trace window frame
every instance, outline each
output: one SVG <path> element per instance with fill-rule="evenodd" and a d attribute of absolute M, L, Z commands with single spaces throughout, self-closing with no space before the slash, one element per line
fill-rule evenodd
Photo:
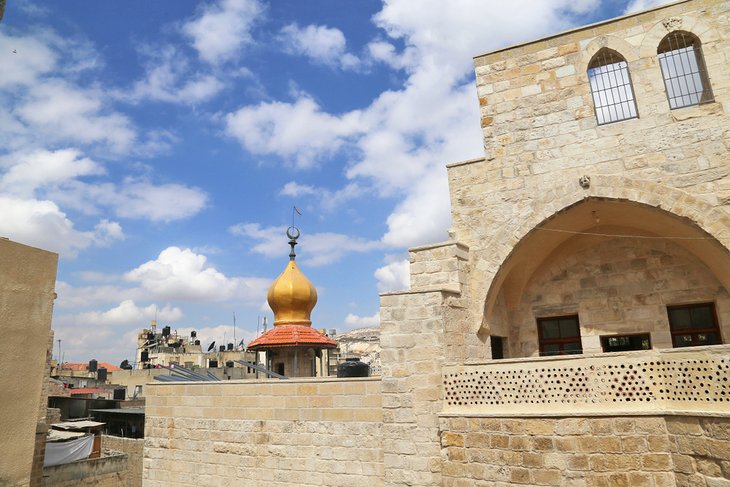
<path fill-rule="evenodd" d="M 683 348 L 693 346 L 705 346 L 720 345 L 724 343 L 719 324 L 716 307 L 714 302 L 704 302 L 700 303 L 694 303 L 678 305 L 667 305 L 667 316 L 672 342 L 673 348 Z M 691 309 L 701 307 L 709 307 L 711 312 L 710 315 L 714 325 L 713 327 L 699 328 L 691 328 L 673 329 L 670 310 Z M 715 333 L 718 338 L 717 343 L 709 344 L 697 344 L 697 335 Z M 692 335 L 692 345 L 677 345 L 677 341 L 676 336 L 681 335 Z"/>
<path fill-rule="evenodd" d="M 538 342 L 540 356 L 552 356 L 577 355 L 582 355 L 583 351 L 581 330 L 579 316 L 578 314 L 569 314 L 571 315 L 550 316 L 537 318 Z M 565 338 L 544 338 L 542 323 L 549 321 L 563 320 L 568 318 L 575 319 L 578 333 L 576 336 Z M 580 345 L 580 351 L 573 353 L 564 353 L 565 351 L 563 347 L 565 343 L 574 343 L 576 342 Z M 555 344 L 559 345 L 559 353 L 546 353 L 543 346 L 547 344 Z"/>
<path fill-rule="evenodd" d="M 703 53 L 702 44 L 698 36 L 688 31 L 676 30 L 664 36 L 657 47 L 657 57 L 665 89 L 665 94 L 670 110 L 675 110 L 683 108 L 697 106 L 714 102 L 714 95 Z M 676 51 L 682 51 L 687 49 L 691 46 L 697 66 L 697 72 L 684 73 L 684 66 L 682 74 L 673 77 L 664 69 L 665 59 L 671 57 L 676 70 L 675 58 L 680 56 L 680 61 L 683 60 L 682 55 L 687 56 L 687 53 L 669 54 Z M 670 85 L 673 80 L 681 80 L 685 81 L 694 75 L 698 74 L 702 88 L 702 92 L 680 92 L 679 96 L 670 96 Z M 697 103 L 690 103 L 672 106 L 673 100 L 682 100 L 699 95 Z M 678 47 L 671 48 L 672 41 L 681 36 L 681 41 L 677 41 Z M 682 48 L 679 44 L 687 43 L 688 37 L 692 42 Z M 681 88 L 681 82 L 676 84 Z"/>
<path fill-rule="evenodd" d="M 598 126 L 608 125 L 610 124 L 639 118 L 639 111 L 628 62 L 623 55 L 612 49 L 603 47 L 592 56 L 587 66 L 586 73 L 588 80 L 589 88 L 593 105 L 595 119 Z M 591 79 L 597 77 L 591 75 L 591 71 L 603 67 L 622 64 L 626 65 L 610 72 L 613 73 L 624 70 L 629 83 L 613 86 L 595 91 Z M 634 115 L 601 122 L 599 115 L 599 110 L 607 109 L 610 117 L 610 108 L 614 107 L 620 107 L 622 103 L 630 103 L 633 107 Z M 604 105 L 602 104 L 601 95 L 606 92 L 612 90 L 618 90 L 624 87 L 624 93 L 627 85 L 630 97 L 626 100 L 619 101 Z M 617 57 L 619 60 L 611 62 L 602 62 L 601 57 Z M 618 110 L 614 108 L 614 111 L 618 114 Z M 605 73 L 599 73 L 602 76 L 607 74 Z M 623 114 L 623 107 L 621 111 Z"/>
<path fill-rule="evenodd" d="M 605 353 L 618 353 L 628 351 L 644 351 L 652 349 L 651 337 L 651 333 L 647 332 L 641 332 L 639 333 L 621 334 L 601 335 L 600 337 L 602 352 Z M 632 338 L 635 337 L 646 337 L 649 345 L 647 349 L 642 348 L 625 350 L 606 350 L 608 344 L 608 340 L 612 338 Z"/>

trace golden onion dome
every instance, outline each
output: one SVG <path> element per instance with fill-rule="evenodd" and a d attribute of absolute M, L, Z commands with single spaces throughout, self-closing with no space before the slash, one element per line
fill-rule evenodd
<path fill-rule="evenodd" d="M 296 265 L 294 249 L 300 231 L 294 227 L 290 227 L 287 231 L 291 247 L 290 260 L 284 270 L 272 284 L 268 292 L 267 300 L 275 315 L 274 326 L 281 325 L 296 325 L 311 326 L 310 314 L 317 302 L 317 292 L 315 287 Z"/>

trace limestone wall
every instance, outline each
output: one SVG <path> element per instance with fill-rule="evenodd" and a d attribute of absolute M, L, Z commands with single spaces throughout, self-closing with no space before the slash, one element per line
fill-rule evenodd
<path fill-rule="evenodd" d="M 3 339 L 0 343 L 0 370 L 6 371 L 0 375 L 0 390 L 5 391 L 0 397 L 0 444 L 13 446 L 0 455 L 0 486 L 26 486 L 30 484 L 37 435 L 38 439 L 37 457 L 42 457 L 41 444 L 45 434 L 45 406 L 42 396 L 47 383 L 44 375 L 50 337 L 50 328 L 58 255 L 53 253 L 23 245 L 0 238 L 0 321 L 2 325 Z M 16 374 L 7 371 L 23 371 Z"/>
<path fill-rule="evenodd" d="M 546 262 L 527 288 L 520 305 L 509 315 L 507 323 L 514 329 L 510 336 L 516 338 L 511 357 L 538 356 L 538 333 L 536 317 L 579 314 L 584 354 L 602 352 L 600 335 L 650 333 L 652 348 L 673 348 L 666 306 L 697 302 L 714 302 L 723 337 L 730 337 L 730 297 L 712 272 L 687 251 L 671 241 L 638 239 L 600 239 L 595 237 L 586 239 L 566 257 Z"/>
<path fill-rule="evenodd" d="M 125 438 L 106 435 L 102 435 L 102 441 L 101 446 L 102 450 L 111 450 L 127 454 L 127 466 L 125 474 L 126 482 L 118 487 L 142 487 L 142 481 L 143 455 L 144 443 L 144 439 Z"/>
<path fill-rule="evenodd" d="M 730 470 L 730 418 L 636 416 L 630 417 L 516 418 L 446 417 L 441 419 L 441 446 L 444 457 L 443 486 L 484 485 L 514 486 L 519 485 L 547 485 L 567 487 L 623 486 L 640 487 L 686 487 L 704 485 L 726 485 Z"/>
<path fill-rule="evenodd" d="M 730 247 L 730 135 L 727 108 L 730 104 L 730 3 L 720 0 L 691 0 L 476 57 L 475 68 L 485 146 L 485 158 L 449 165 L 453 239 L 469 247 L 469 260 L 465 269 L 468 292 L 466 320 L 472 328 L 458 337 L 460 345 L 449 348 L 447 360 L 462 361 L 489 357 L 488 342 L 491 322 L 485 321 L 486 296 L 507 259 L 531 230 L 560 212 L 589 198 L 610 198 L 619 201 L 638 202 L 676 215 L 705 232 L 726 249 Z M 670 110 L 656 53 L 660 39 L 673 30 L 689 31 L 700 38 L 715 101 L 704 105 Z M 603 46 L 622 54 L 628 63 L 640 117 L 599 126 L 595 117 L 586 68 L 593 55 Z M 585 231 L 591 225 L 575 222 L 568 230 Z M 640 228 L 648 220 L 636 217 L 629 227 Z M 590 177 L 589 187 L 579 186 L 581 176 Z"/>
<path fill-rule="evenodd" d="M 385 467 L 385 485 L 431 486 L 440 484 L 441 461 L 438 445 L 438 413 L 441 409 L 442 390 L 441 371 L 444 353 L 444 301 L 458 298 L 451 293 L 434 291 L 397 293 L 381 295 L 381 357 L 383 364 L 382 382 L 383 386 L 383 433 L 382 437 Z"/>
<path fill-rule="evenodd" d="M 250 485 L 255 486 L 325 486 L 370 487 L 382 485 L 383 471 L 381 388 L 380 379 L 306 379 L 262 382 L 230 381 L 215 383 L 162 383 L 147 386 L 144 462 L 144 483 L 145 487 L 174 486 Z"/>

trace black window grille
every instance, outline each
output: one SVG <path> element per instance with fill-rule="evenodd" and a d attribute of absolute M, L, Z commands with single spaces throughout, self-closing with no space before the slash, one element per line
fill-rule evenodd
<path fill-rule="evenodd" d="M 690 33 L 678 31 L 668 34 L 660 43 L 657 51 L 669 103 L 671 109 L 673 109 L 713 102 L 713 97 L 699 39 Z"/>
<path fill-rule="evenodd" d="M 588 74 L 597 122 L 600 125 L 639 117 L 627 63 L 621 55 L 609 49 L 603 48 L 594 56 L 588 66 Z"/>

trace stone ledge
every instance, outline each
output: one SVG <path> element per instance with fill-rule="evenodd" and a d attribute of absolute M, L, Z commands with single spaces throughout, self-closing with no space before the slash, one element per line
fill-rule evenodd
<path fill-rule="evenodd" d="M 336 383 L 359 382 L 381 382 L 379 375 L 374 377 L 358 377 L 341 378 L 333 377 L 301 378 L 290 378 L 283 380 L 268 379 L 263 381 L 259 379 L 240 379 L 220 381 L 180 381 L 176 382 L 172 381 L 168 382 L 156 381 L 147 383 L 148 385 L 173 386 L 187 385 L 216 386 L 248 384 L 270 386 L 278 384 L 317 383 Z"/>

